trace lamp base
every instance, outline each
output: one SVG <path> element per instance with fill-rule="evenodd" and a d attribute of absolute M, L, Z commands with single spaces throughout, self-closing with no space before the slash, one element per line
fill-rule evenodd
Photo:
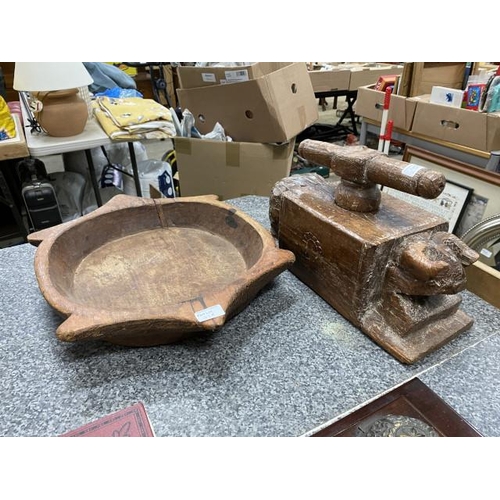
<path fill-rule="evenodd" d="M 78 88 L 64 90 L 34 93 L 35 97 L 41 101 L 43 105 L 42 109 L 35 115 L 38 122 L 48 135 L 58 137 L 67 137 L 77 135 L 83 132 L 88 118 L 88 112 L 86 104 L 78 95 Z"/>

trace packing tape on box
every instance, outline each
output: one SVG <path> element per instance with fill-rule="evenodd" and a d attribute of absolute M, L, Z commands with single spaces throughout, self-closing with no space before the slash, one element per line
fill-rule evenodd
<path fill-rule="evenodd" d="M 289 143 L 284 145 L 278 146 L 273 146 L 273 160 L 279 160 L 286 159 L 289 155 L 290 151 L 290 147 L 294 147 L 292 142 Z"/>
<path fill-rule="evenodd" d="M 240 145 L 235 142 L 226 142 L 226 166 L 235 167 L 240 167 Z"/>
<path fill-rule="evenodd" d="M 296 138 L 292 138 L 288 143 L 276 146 L 273 147 L 273 160 L 283 160 L 290 159 L 290 165 L 292 160 L 291 157 L 296 142 Z"/>
<path fill-rule="evenodd" d="M 192 154 L 191 147 L 191 141 L 189 140 L 184 140 L 181 138 L 177 138 L 179 139 L 174 139 L 175 149 L 176 153 L 181 154 L 187 155 L 191 155 Z"/>
<path fill-rule="evenodd" d="M 305 129 L 307 126 L 306 114 L 306 110 L 304 105 L 300 106 L 299 106 L 297 110 L 298 112 L 298 116 L 300 125 L 302 129 Z"/>

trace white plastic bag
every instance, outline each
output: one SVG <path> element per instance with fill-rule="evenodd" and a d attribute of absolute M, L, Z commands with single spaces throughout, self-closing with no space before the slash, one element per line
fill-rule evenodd
<path fill-rule="evenodd" d="M 84 151 L 76 151 L 63 154 L 63 161 L 65 171 L 77 172 L 83 175 L 90 182 L 89 170 L 86 155 Z M 117 143 L 105 146 L 106 151 L 110 162 L 114 164 L 118 164 L 127 167 L 131 165 L 131 161 L 129 153 L 129 148 L 127 143 Z M 100 147 L 91 149 L 91 155 L 96 174 L 96 179 L 98 183 L 101 178 L 103 167 L 109 163 Z M 146 148 L 142 143 L 135 141 L 133 144 L 137 162 L 144 161 L 148 159 Z"/>
<path fill-rule="evenodd" d="M 63 154 L 63 158 L 64 168 L 66 172 L 75 172 L 83 175 L 86 181 L 82 201 L 82 215 L 88 214 L 98 208 L 96 198 L 90 178 L 89 169 L 85 151 L 77 151 Z M 106 153 L 111 163 L 121 165 L 127 171 L 132 171 L 128 144 L 124 143 L 118 143 L 105 146 Z M 96 180 L 99 184 L 101 179 L 103 168 L 108 164 L 108 160 L 102 151 L 100 147 L 90 149 L 96 175 Z M 100 187 L 100 193 L 103 204 L 110 200 L 115 195 L 123 192 L 115 187 Z M 146 161 L 148 157 L 146 149 L 142 143 L 135 141 L 133 144 L 137 162 Z M 135 186 L 131 194 L 136 195 Z"/>
<path fill-rule="evenodd" d="M 50 174 L 49 179 L 54 188 L 58 202 L 62 220 L 64 222 L 76 219 L 82 215 L 82 204 L 84 195 L 85 183 L 85 179 L 81 174 L 74 172 L 54 172 Z"/>
<path fill-rule="evenodd" d="M 146 160 L 137 163 L 142 195 L 144 197 L 150 197 L 150 184 L 161 193 L 163 197 L 171 198 L 175 198 L 175 191 L 173 183 L 172 171 L 170 163 L 158 160 Z M 123 175 L 124 186 L 123 190 L 125 194 L 137 196 L 134 178 L 129 175 Z M 126 171 L 132 175 L 132 167 L 127 167 Z"/>

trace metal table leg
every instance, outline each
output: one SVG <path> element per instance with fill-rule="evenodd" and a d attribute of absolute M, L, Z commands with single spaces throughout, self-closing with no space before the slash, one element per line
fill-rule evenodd
<path fill-rule="evenodd" d="M 337 125 L 341 125 L 344 119 L 349 115 L 350 120 L 353 133 L 357 136 L 356 117 L 354 111 L 353 106 L 357 98 L 357 91 L 353 91 L 346 94 L 346 101 L 348 105 L 341 116 L 341 117 L 337 123 Z"/>
<path fill-rule="evenodd" d="M 366 145 L 367 133 L 367 125 L 365 121 L 362 121 L 361 125 L 361 129 L 360 133 L 359 142 L 361 145 Z"/>
<path fill-rule="evenodd" d="M 85 152 L 92 184 L 97 203 L 98 207 L 102 207 L 102 200 L 97 181 L 96 176 L 95 170 L 91 154 L 91 150 L 87 149 Z"/>
<path fill-rule="evenodd" d="M 132 142 L 128 142 L 129 151 L 130 155 L 133 172 L 134 180 L 135 185 L 137 194 L 138 197 L 142 197 L 142 193 L 139 176 L 138 171 L 136 158 L 135 153 L 134 146 Z"/>

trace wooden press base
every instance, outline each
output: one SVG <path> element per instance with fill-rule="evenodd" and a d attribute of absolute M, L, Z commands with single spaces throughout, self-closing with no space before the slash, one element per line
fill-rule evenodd
<path fill-rule="evenodd" d="M 405 336 L 402 336 L 385 323 L 378 321 L 371 321 L 368 328 L 362 325 L 361 329 L 378 344 L 399 360 L 404 363 L 410 364 L 416 362 L 427 354 L 439 348 L 472 326 L 473 320 L 461 310 L 457 310 L 454 314 L 444 318 L 436 320 L 430 324 L 423 327 Z"/>

